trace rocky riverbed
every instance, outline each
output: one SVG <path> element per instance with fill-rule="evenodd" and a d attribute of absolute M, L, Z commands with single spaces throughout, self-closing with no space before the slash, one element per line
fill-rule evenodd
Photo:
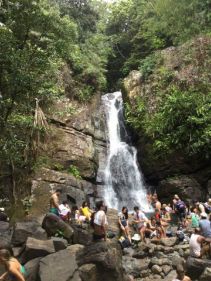
<path fill-rule="evenodd" d="M 80 226 L 73 222 L 69 225 L 56 218 L 57 217 L 47 216 L 42 224 L 36 219 L 28 218 L 11 228 L 7 222 L 0 222 L 1 245 L 12 248 L 14 254 L 26 268 L 28 275 L 26 281 L 115 281 L 128 281 L 132 280 L 143 281 L 161 280 L 168 281 L 172 281 L 176 274 L 175 268 L 180 263 L 186 265 L 187 274 L 194 280 L 203 281 L 211 281 L 211 260 L 194 259 L 189 257 L 189 246 L 188 242 L 179 242 L 177 237 L 165 238 L 158 240 L 148 240 L 145 242 L 141 242 L 134 246 L 122 250 L 118 242 L 119 232 L 116 217 L 116 211 L 110 209 L 108 213 L 109 229 L 116 235 L 113 239 L 109 239 L 105 242 L 92 243 L 92 228 L 87 224 Z M 61 233 L 64 237 L 54 237 Z"/>

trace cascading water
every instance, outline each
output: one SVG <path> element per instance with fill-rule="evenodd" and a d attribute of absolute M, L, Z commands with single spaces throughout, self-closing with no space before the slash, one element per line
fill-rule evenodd
<path fill-rule="evenodd" d="M 103 105 L 104 103 L 109 139 L 109 153 L 105 170 L 105 188 L 104 197 L 107 205 L 112 208 L 119 209 L 123 206 L 127 206 L 130 209 L 137 205 L 144 211 L 149 211 L 150 207 L 147 200 L 143 177 L 137 166 L 137 153 L 136 149 L 125 142 L 125 138 L 127 137 L 126 131 L 124 126 L 123 111 L 123 104 L 121 92 L 116 92 L 111 94 L 107 94 L 102 97 Z"/>

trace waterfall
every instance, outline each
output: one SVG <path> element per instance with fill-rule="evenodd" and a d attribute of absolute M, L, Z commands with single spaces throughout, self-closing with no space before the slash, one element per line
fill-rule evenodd
<path fill-rule="evenodd" d="M 128 207 L 128 209 L 132 210 L 134 206 L 138 205 L 142 210 L 147 211 L 150 209 L 147 199 L 145 186 L 142 173 L 139 170 L 137 163 L 137 152 L 135 148 L 129 145 L 126 141 L 128 137 L 127 132 L 124 125 L 123 106 L 122 96 L 121 92 L 116 92 L 111 94 L 107 94 L 102 97 L 107 123 L 109 144 L 106 168 L 104 173 L 105 179 L 104 199 L 109 208 L 121 209 L 123 205 Z"/>

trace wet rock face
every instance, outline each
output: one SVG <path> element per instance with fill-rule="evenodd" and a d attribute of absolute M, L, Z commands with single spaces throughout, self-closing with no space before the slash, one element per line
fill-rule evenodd
<path fill-rule="evenodd" d="M 160 183 L 157 190 L 159 197 L 163 200 L 170 198 L 173 198 L 174 194 L 178 194 L 183 200 L 186 200 L 194 198 L 196 200 L 200 200 L 202 197 L 202 192 L 200 184 L 192 177 L 183 175 L 179 176 L 177 176 L 163 180 Z M 191 198 L 190 197 L 191 194 Z"/>

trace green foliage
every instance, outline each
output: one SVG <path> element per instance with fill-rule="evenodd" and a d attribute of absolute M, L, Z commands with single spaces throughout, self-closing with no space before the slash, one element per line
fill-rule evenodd
<path fill-rule="evenodd" d="M 80 174 L 80 171 L 78 169 L 75 165 L 70 165 L 69 170 L 68 168 L 68 173 L 69 173 L 75 177 L 75 178 L 81 180 L 79 179 L 83 179 L 82 178 Z"/>
<path fill-rule="evenodd" d="M 152 68 L 150 56 L 156 51 L 171 46 L 176 46 L 196 36 L 211 33 L 211 14 L 210 10 L 211 0 L 202 1 L 200 0 L 180 0 L 176 1 L 172 0 L 122 0 L 114 3 L 111 7 L 111 12 L 109 16 L 106 30 L 112 44 L 113 50 L 110 56 L 108 67 L 108 72 L 107 76 L 109 81 L 109 86 L 114 89 L 117 81 L 125 76 L 131 71 L 140 67 L 140 62 L 145 61 L 144 71 L 148 72 Z"/>
<path fill-rule="evenodd" d="M 152 74 L 152 73 L 156 66 L 158 62 L 158 55 L 153 53 L 154 54 L 150 55 L 143 60 L 141 61 L 139 70 L 140 70 L 145 80 L 146 79 L 147 79 L 150 74 Z"/>
<path fill-rule="evenodd" d="M 127 120 L 135 127 L 144 130 L 145 134 L 153 141 L 155 152 L 161 155 L 165 155 L 173 151 L 182 151 L 188 155 L 193 155 L 200 154 L 201 157 L 207 158 L 211 156 L 211 97 L 211 93 L 206 94 L 192 90 L 186 91 L 182 91 L 173 86 L 162 100 L 154 114 L 149 115 L 144 109 L 143 101 L 137 102 L 137 107 L 133 114 L 129 111 Z"/>
<path fill-rule="evenodd" d="M 71 91 L 76 92 L 75 98 L 86 102 L 95 92 L 106 88 L 106 81 L 105 77 L 107 58 L 110 49 L 105 35 L 99 32 L 98 22 L 99 18 L 98 12 L 90 1 L 75 1 L 25 0 L 15 0 L 9 1 L 0 1 L 1 10 L 0 17 L 0 90 L 1 97 L 0 102 L 0 128 L 2 136 L 0 142 L 0 160 L 10 166 L 21 169 L 26 167 L 30 169 L 34 164 L 35 158 L 32 152 L 33 139 L 35 132 L 40 131 L 41 137 L 45 132 L 45 128 L 34 126 L 33 118 L 35 107 L 35 99 L 38 99 L 43 110 L 51 105 L 54 100 L 59 98 L 64 94 L 66 89 L 60 78 L 63 67 L 67 65 L 70 69 L 74 87 Z M 70 108 L 69 113 L 73 113 L 75 108 Z M 39 164 L 40 159 L 34 167 Z"/>

